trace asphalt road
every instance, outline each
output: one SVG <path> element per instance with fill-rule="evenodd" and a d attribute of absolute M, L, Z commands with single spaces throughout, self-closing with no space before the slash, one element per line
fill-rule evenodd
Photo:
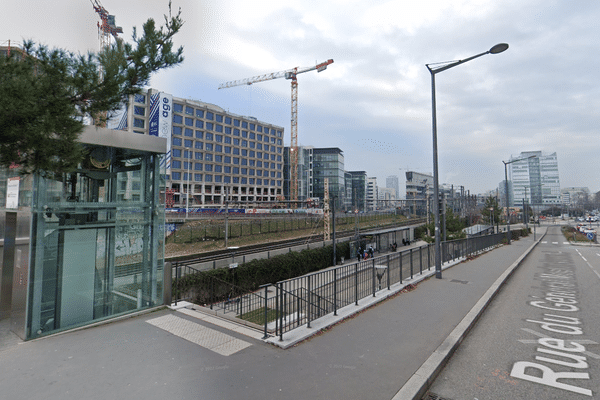
<path fill-rule="evenodd" d="M 460 400 L 471 399 L 481 400 L 488 399 L 558 399 L 562 400 L 600 398 L 600 320 L 598 316 L 598 304 L 600 300 L 600 247 L 568 245 L 559 227 L 549 227 L 546 235 L 513 275 L 485 312 L 430 388 L 430 398 Z"/>

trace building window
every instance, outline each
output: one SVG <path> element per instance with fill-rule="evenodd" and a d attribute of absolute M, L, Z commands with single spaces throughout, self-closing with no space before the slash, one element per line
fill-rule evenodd
<path fill-rule="evenodd" d="M 215 155 L 215 162 L 220 162 L 218 163 L 222 162 L 222 156 L 220 155 Z"/>
<path fill-rule="evenodd" d="M 180 180 L 181 178 L 181 173 L 179 172 L 172 172 L 171 177 L 172 180 Z"/>
<path fill-rule="evenodd" d="M 233 160 L 233 164 L 239 165 L 239 161 L 240 161 L 239 157 L 234 157 Z"/>
<path fill-rule="evenodd" d="M 202 180 L 202 174 L 196 174 L 198 173 L 194 174 L 194 178 L 196 182 L 201 182 Z"/>
<path fill-rule="evenodd" d="M 247 157 L 248 153 L 248 151 L 244 149 L 242 149 L 241 154 L 242 156 Z"/>
<path fill-rule="evenodd" d="M 193 146 L 193 141 L 191 140 L 186 139 L 184 142 L 184 146 L 190 148 L 194 147 Z"/>
<path fill-rule="evenodd" d="M 173 126 L 172 131 L 173 135 L 181 135 L 182 133 L 182 127 L 178 126 Z"/>
<path fill-rule="evenodd" d="M 174 103 L 173 106 L 173 111 L 178 113 L 182 113 L 183 111 L 183 106 L 182 104 Z"/>
<path fill-rule="evenodd" d="M 214 182 L 215 181 L 217 183 L 223 182 L 222 181 L 222 176 L 220 175 L 215 175 L 214 179 L 215 178 Z"/>
<path fill-rule="evenodd" d="M 185 109 L 185 113 L 189 115 L 194 115 L 194 109 L 192 107 L 186 106 Z"/>
<path fill-rule="evenodd" d="M 255 133 L 251 132 L 249 134 L 249 139 L 254 140 L 255 140 Z"/>
<path fill-rule="evenodd" d="M 205 171 L 210 172 L 214 171 L 213 170 L 213 165 L 209 164 L 206 164 L 204 168 L 205 168 Z"/>
<path fill-rule="evenodd" d="M 205 175 L 205 182 L 212 182 L 212 175 Z"/>
<path fill-rule="evenodd" d="M 205 149 L 208 151 L 213 151 L 213 144 L 209 143 L 206 143 L 205 145 Z"/>
<path fill-rule="evenodd" d="M 214 127 L 213 123 L 211 123 L 207 122 L 206 125 L 206 129 L 209 130 L 213 130 L 213 125 Z"/>
<path fill-rule="evenodd" d="M 225 136 L 224 141 L 227 144 L 231 144 L 232 142 L 231 137 L 227 136 Z"/>
<path fill-rule="evenodd" d="M 240 153 L 240 149 L 238 148 L 233 148 L 233 154 L 235 155 L 239 155 Z"/>
<path fill-rule="evenodd" d="M 225 146 L 225 153 L 227 154 L 231 154 L 231 149 L 233 149 L 229 146 Z"/>
<path fill-rule="evenodd" d="M 224 159 L 224 163 L 231 163 L 231 157 L 229 156 L 225 156 Z"/>
<path fill-rule="evenodd" d="M 231 117 L 225 117 L 225 124 L 231 125 L 232 120 Z"/>
<path fill-rule="evenodd" d="M 218 142 L 222 143 L 223 141 L 223 136 L 221 135 L 217 135 L 219 134 L 215 135 L 215 141 Z"/>
<path fill-rule="evenodd" d="M 181 167 L 181 161 L 177 160 L 173 160 L 171 164 L 171 167 L 174 169 L 180 169 Z"/>
<path fill-rule="evenodd" d="M 233 173 L 235 174 L 239 174 L 239 169 L 240 171 L 239 167 L 233 167 Z"/>
<path fill-rule="evenodd" d="M 218 114 L 214 117 L 216 118 L 216 122 L 218 122 L 222 123 L 223 121 L 223 117 L 222 115 L 218 115 Z"/>
<path fill-rule="evenodd" d="M 231 167 L 229 166 L 224 166 L 224 173 L 230 174 L 231 172 Z"/>
<path fill-rule="evenodd" d="M 248 123 L 246 121 L 242 121 L 242 128 L 244 129 L 248 129 Z"/>
<path fill-rule="evenodd" d="M 215 165 L 214 168 L 214 172 L 219 173 L 223 172 L 222 171 L 222 166 L 220 165 Z"/>
<path fill-rule="evenodd" d="M 233 135 L 236 136 L 238 136 L 239 138 L 240 134 L 240 130 L 238 129 L 234 129 L 233 131 Z"/>
<path fill-rule="evenodd" d="M 206 115 L 206 119 L 209 120 L 213 120 L 214 118 L 214 114 L 212 112 L 208 112 L 207 110 Z"/>
<path fill-rule="evenodd" d="M 142 119 L 134 118 L 134 124 L 133 124 L 135 128 L 144 128 L 145 124 L 145 121 Z"/>
<path fill-rule="evenodd" d="M 134 101 L 138 103 L 144 103 L 146 102 L 146 98 L 145 95 L 141 94 L 135 94 L 134 97 Z"/>
<path fill-rule="evenodd" d="M 181 146 L 182 144 L 182 140 L 181 138 L 173 137 L 172 139 L 173 145 L 177 146 Z"/>
<path fill-rule="evenodd" d="M 189 128 L 185 128 L 185 136 L 189 137 L 193 137 L 194 136 L 194 132 L 193 130 Z"/>
<path fill-rule="evenodd" d="M 201 152 L 196 152 L 195 155 L 195 159 L 198 160 L 202 160 L 203 158 L 203 153 Z"/>
<path fill-rule="evenodd" d="M 212 163 L 213 159 L 213 158 L 212 154 L 205 154 L 204 159 L 207 161 L 211 161 Z"/>
<path fill-rule="evenodd" d="M 213 139 L 213 134 L 208 132 L 206 132 L 206 136 L 205 134 L 206 140 L 212 141 Z"/>
<path fill-rule="evenodd" d="M 173 114 L 173 123 L 180 124 L 182 124 L 183 118 L 181 115 Z"/>
<path fill-rule="evenodd" d="M 179 149 L 173 149 L 172 151 L 172 155 L 173 157 L 177 157 L 177 158 L 181 157 L 181 150 Z"/>
<path fill-rule="evenodd" d="M 138 106 L 134 106 L 134 115 L 143 116 L 145 116 L 145 108 L 143 107 Z"/>
<path fill-rule="evenodd" d="M 262 126 L 258 125 L 256 130 L 258 131 L 256 132 L 263 132 L 263 130 Z"/>
<path fill-rule="evenodd" d="M 196 131 L 195 136 L 198 139 L 203 139 L 203 135 L 204 136 L 202 131 Z"/>
<path fill-rule="evenodd" d="M 256 145 L 255 142 L 251 142 L 253 141 L 249 142 L 249 147 L 251 148 L 255 148 Z"/>
<path fill-rule="evenodd" d="M 194 168 L 197 171 L 202 171 L 203 167 L 203 164 L 201 163 L 195 163 Z"/>
<path fill-rule="evenodd" d="M 222 145 L 215 145 L 215 152 L 222 152 Z"/>
<path fill-rule="evenodd" d="M 204 128 L 204 122 L 200 120 L 196 120 L 195 122 L 195 126 L 198 128 Z"/>
<path fill-rule="evenodd" d="M 219 132 L 223 132 L 223 126 L 221 125 L 217 125 L 219 124 L 215 125 L 215 131 Z"/>
<path fill-rule="evenodd" d="M 196 117 L 199 118 L 203 118 L 204 116 L 204 111 L 202 110 L 196 109 Z"/>
<path fill-rule="evenodd" d="M 225 133 L 230 135 L 232 133 L 232 129 L 231 127 L 227 127 L 226 125 L 225 129 Z"/>
<path fill-rule="evenodd" d="M 248 184 L 253 185 L 255 184 L 255 178 L 249 178 L 248 183 Z"/>
<path fill-rule="evenodd" d="M 240 125 L 240 120 L 236 119 L 233 120 L 233 125 L 237 127 L 241 126 Z"/>
<path fill-rule="evenodd" d="M 185 120 L 185 125 L 190 126 L 194 126 L 194 119 L 190 117 L 186 117 Z"/>
<path fill-rule="evenodd" d="M 203 142 L 197 141 L 195 143 L 195 148 L 198 149 L 203 149 Z"/>

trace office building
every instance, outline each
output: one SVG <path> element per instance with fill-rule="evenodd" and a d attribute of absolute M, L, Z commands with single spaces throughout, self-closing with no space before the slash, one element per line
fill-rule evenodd
<path fill-rule="evenodd" d="M 234 114 L 218 106 L 200 101 L 180 98 L 151 89 L 147 92 L 132 97 L 128 108 L 118 128 L 136 133 L 167 138 L 169 145 L 166 163 L 166 181 L 167 197 L 171 199 L 172 207 L 209 208 L 223 206 L 227 192 L 230 203 L 241 206 L 253 206 L 265 201 L 274 201 L 282 198 L 284 165 L 283 152 L 283 128 L 251 117 Z"/>
<path fill-rule="evenodd" d="M 547 154 L 540 151 L 521 152 L 518 156 L 511 156 L 511 161 L 521 159 L 520 161 L 516 161 L 509 164 L 509 178 L 513 184 L 513 200 L 511 207 L 522 205 L 525 202 L 537 206 L 547 206 L 560 204 L 561 198 L 557 156 L 555 152 Z"/>
<path fill-rule="evenodd" d="M 374 210 L 378 209 L 378 196 L 377 177 L 367 177 L 367 206 L 368 210 Z"/>
<path fill-rule="evenodd" d="M 353 210 L 358 212 L 363 211 L 363 212 L 367 211 L 367 175 L 366 171 L 347 171 L 351 175 L 352 187 L 352 200 L 351 202 Z"/>
<path fill-rule="evenodd" d="M 386 178 L 386 187 L 394 189 L 394 193 L 395 199 L 400 199 L 399 186 L 399 180 L 397 175 L 391 175 Z"/>
<path fill-rule="evenodd" d="M 407 203 L 410 215 L 426 216 L 428 212 L 431 212 L 428 204 L 433 195 L 434 184 L 432 175 L 411 171 L 406 171 L 406 197 Z"/>

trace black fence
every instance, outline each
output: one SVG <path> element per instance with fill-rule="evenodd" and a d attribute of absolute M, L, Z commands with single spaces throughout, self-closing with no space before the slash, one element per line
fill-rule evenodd
<path fill-rule="evenodd" d="M 188 266 L 173 265 L 175 271 L 173 290 L 173 297 L 178 300 L 192 300 L 194 303 L 208 307 L 220 313 L 249 321 L 264 330 L 265 338 L 271 335 L 283 337 L 284 333 L 303 325 L 310 328 L 311 322 L 328 314 L 336 315 L 339 309 L 352 304 L 358 305 L 358 301 L 372 295 L 374 298 L 379 290 L 390 290 L 392 285 L 400 284 L 435 267 L 435 245 L 430 244 L 385 255 L 354 263 L 332 268 L 272 284 L 262 285 L 259 290 L 249 291 L 233 279 L 233 283 L 223 281 Z M 441 243 L 442 263 L 469 257 L 499 244 L 507 237 L 503 232 L 474 238 L 454 240 Z M 178 287 L 191 287 L 185 293 L 180 292 Z M 192 279 L 193 286 L 183 280 Z"/>

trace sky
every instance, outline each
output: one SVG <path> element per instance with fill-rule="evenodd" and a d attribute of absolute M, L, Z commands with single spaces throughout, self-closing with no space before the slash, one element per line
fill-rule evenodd
<path fill-rule="evenodd" d="M 509 43 L 509 49 L 499 54 L 488 54 L 435 75 L 437 114 L 437 136 L 440 182 L 464 187 L 473 194 L 495 189 L 504 178 L 504 161 L 525 151 L 557 152 L 561 188 L 586 186 L 593 192 L 600 191 L 600 175 L 597 170 L 600 153 L 600 91 L 597 61 L 600 54 L 600 2 L 592 0 L 568 1 L 540 0 L 423 0 L 415 1 L 341 0 L 299 1 L 172 0 L 173 13 L 180 9 L 185 24 L 174 40 L 176 46 L 184 46 L 185 61 L 179 66 L 155 74 L 149 86 L 176 96 L 215 104 L 235 114 L 250 116 L 285 128 L 285 145 L 290 145 L 291 86 L 289 80 L 279 79 L 218 90 L 221 83 L 299 67 L 309 67 L 332 58 L 335 62 L 321 73 L 313 71 L 298 75 L 298 145 L 341 148 L 347 171 L 365 171 L 385 188 L 387 176 L 398 175 L 402 194 L 406 170 L 433 173 L 432 106 L 431 76 L 425 64 L 459 60 L 483 53 L 498 43 Z M 83 53 L 99 50 L 98 19 L 90 0 L 25 0 L 0 5 L 0 45 L 18 44 L 27 39 L 52 47 Z M 130 42 L 134 25 L 139 30 L 149 17 L 161 25 L 168 10 L 168 0 L 101 0 L 101 4 L 116 17 L 116 24 L 124 28 L 123 39 Z"/>

